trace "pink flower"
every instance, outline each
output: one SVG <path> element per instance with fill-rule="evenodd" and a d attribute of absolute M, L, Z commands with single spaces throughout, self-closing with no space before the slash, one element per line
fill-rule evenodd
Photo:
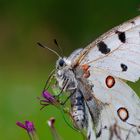
<path fill-rule="evenodd" d="M 40 99 L 40 103 L 43 107 L 41 109 L 46 106 L 51 105 L 53 105 L 57 107 L 59 104 L 58 100 L 55 98 L 56 97 L 51 94 L 46 90 L 44 90 L 42 94 L 43 99 Z"/>
<path fill-rule="evenodd" d="M 33 123 L 29 121 L 25 121 L 25 123 L 17 122 L 16 123 L 18 126 L 24 129 L 29 133 L 31 133 L 35 131 L 35 128 Z"/>

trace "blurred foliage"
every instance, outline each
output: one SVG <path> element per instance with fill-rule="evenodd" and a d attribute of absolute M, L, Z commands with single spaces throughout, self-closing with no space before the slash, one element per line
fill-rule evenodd
<path fill-rule="evenodd" d="M 78 140 L 82 139 L 80 135 L 66 125 L 60 112 L 53 107 L 49 107 L 41 112 L 39 102 L 36 97 L 40 95 L 48 75 L 55 66 L 56 57 L 50 52 L 38 47 L 37 46 L 36 42 L 40 41 L 52 48 L 57 49 L 52 40 L 56 38 L 59 44 L 63 49 L 66 55 L 69 55 L 74 49 L 85 46 L 101 34 L 113 27 L 127 20 L 136 16 L 140 13 L 138 10 L 140 2 L 139 0 L 108 0 L 104 1 L 98 0 L 86 0 L 88 1 L 80 0 L 75 1 L 73 0 L 69 1 L 63 0 L 24 0 L 25 1 L 19 0 L 0 0 L 0 72 L 0 95 L 1 99 L 0 104 L 0 127 L 1 139 L 6 140 L 12 139 L 15 140 L 23 140 L 28 139 L 27 135 L 14 124 L 17 120 L 21 121 L 27 119 L 35 122 L 36 128 L 41 140 L 51 139 L 51 135 L 48 127 L 46 124 L 46 120 L 53 116 L 56 118 L 56 127 L 63 138 L 68 140 L 72 138 Z M 129 83 L 137 93 L 140 93 L 140 81 L 135 84 Z"/>

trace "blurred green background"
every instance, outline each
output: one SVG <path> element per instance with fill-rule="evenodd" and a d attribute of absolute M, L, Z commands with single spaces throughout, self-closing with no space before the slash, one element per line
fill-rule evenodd
<path fill-rule="evenodd" d="M 63 49 L 67 57 L 74 49 L 85 46 L 97 37 L 109 29 L 119 24 L 140 14 L 138 10 L 140 5 L 140 0 L 108 0 L 104 1 L 98 0 L 77 0 L 73 1 L 61 0 L 21 0 L 0 0 L 0 100 L 0 140 L 22 140 L 29 139 L 25 132 L 15 125 L 16 121 L 29 120 L 34 121 L 36 126 L 37 132 L 41 140 L 50 140 L 52 139 L 49 128 L 46 124 L 47 119 L 53 116 L 56 118 L 56 127 L 63 139 L 68 140 L 72 139 L 77 140 L 81 140 L 82 138 L 79 134 L 67 126 L 64 121 L 60 112 L 53 107 L 49 107 L 42 111 L 39 110 L 40 108 L 39 102 L 36 97 L 40 95 L 48 75 L 55 66 L 56 56 L 48 51 L 38 47 L 37 46 L 36 42 L 40 41 L 52 48 L 56 48 L 53 42 L 53 39 L 57 39 L 58 43 Z M 137 93 L 140 93 L 140 83 L 139 81 L 135 84 L 129 83 Z"/>

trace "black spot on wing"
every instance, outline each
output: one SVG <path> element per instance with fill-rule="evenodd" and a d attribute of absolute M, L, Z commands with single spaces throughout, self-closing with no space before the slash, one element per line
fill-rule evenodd
<path fill-rule="evenodd" d="M 110 52 L 110 50 L 107 46 L 103 41 L 100 41 L 97 45 L 98 48 L 101 53 L 106 54 Z"/>
<path fill-rule="evenodd" d="M 101 136 L 102 132 L 103 129 L 107 129 L 107 128 L 106 124 L 104 127 L 100 129 L 98 133 L 96 134 L 96 138 L 99 138 Z"/>
<path fill-rule="evenodd" d="M 127 71 L 128 68 L 127 65 L 126 65 L 122 63 L 120 65 L 122 69 L 122 72 Z"/>
<path fill-rule="evenodd" d="M 139 135 L 140 133 L 140 126 L 138 126 L 137 131 Z"/>
<path fill-rule="evenodd" d="M 135 24 L 135 21 L 131 21 L 132 24 Z"/>
<path fill-rule="evenodd" d="M 90 133 L 89 131 L 88 140 L 90 140 L 91 135 L 91 131 Z"/>
<path fill-rule="evenodd" d="M 96 134 L 96 138 L 99 138 L 101 136 L 102 130 L 101 128 L 100 131 Z"/>
<path fill-rule="evenodd" d="M 116 31 L 116 34 L 118 34 L 118 37 L 121 42 L 124 43 L 126 42 L 126 38 L 125 33 L 126 32 Z"/>

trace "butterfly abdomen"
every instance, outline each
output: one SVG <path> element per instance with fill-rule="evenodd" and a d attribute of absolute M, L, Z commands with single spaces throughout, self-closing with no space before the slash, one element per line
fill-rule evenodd
<path fill-rule="evenodd" d="M 71 110 L 71 114 L 76 128 L 77 127 L 79 129 L 83 129 L 85 126 L 85 119 L 86 121 L 85 116 L 85 110 L 84 99 L 79 90 L 76 90 L 76 91 L 72 97 L 71 100 L 71 104 L 72 102 L 71 107 L 72 107 Z"/>

